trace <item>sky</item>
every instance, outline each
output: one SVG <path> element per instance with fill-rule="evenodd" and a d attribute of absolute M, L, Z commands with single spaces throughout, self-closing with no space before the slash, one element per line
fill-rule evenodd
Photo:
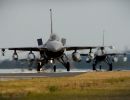
<path fill-rule="evenodd" d="M 0 0 L 0 48 L 11 47 L 18 47 L 37 46 L 37 42 L 36 39 L 42 37 L 44 43 L 46 42 L 50 35 L 50 20 L 49 9 L 51 8 L 53 12 L 53 27 L 54 33 L 58 34 L 61 38 L 63 37 L 67 39 L 67 45 L 88 46 L 97 46 L 102 45 L 102 37 L 103 31 L 104 29 L 105 39 L 105 45 L 112 45 L 116 47 L 117 49 L 122 50 L 128 48 L 129 50 L 130 46 L 129 40 L 130 36 L 130 0 Z"/>

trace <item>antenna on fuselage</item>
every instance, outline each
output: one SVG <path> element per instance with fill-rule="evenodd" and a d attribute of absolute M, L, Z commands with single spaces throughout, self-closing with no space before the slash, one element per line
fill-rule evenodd
<path fill-rule="evenodd" d="M 52 9 L 50 9 L 50 15 L 51 27 L 51 35 L 53 32 L 53 28 L 52 17 Z"/>

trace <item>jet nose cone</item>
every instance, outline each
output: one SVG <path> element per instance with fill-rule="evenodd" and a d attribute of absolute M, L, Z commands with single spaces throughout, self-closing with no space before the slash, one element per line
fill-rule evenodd
<path fill-rule="evenodd" d="M 62 44 L 59 42 L 53 42 L 55 41 L 51 42 L 47 44 L 47 48 L 49 51 L 56 52 L 62 49 Z"/>
<path fill-rule="evenodd" d="M 52 45 L 51 50 L 55 52 L 59 50 L 60 48 L 60 46 L 58 45 Z"/>

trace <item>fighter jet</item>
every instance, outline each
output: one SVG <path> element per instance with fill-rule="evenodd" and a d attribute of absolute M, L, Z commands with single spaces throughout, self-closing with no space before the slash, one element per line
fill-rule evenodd
<path fill-rule="evenodd" d="M 124 56 L 123 60 L 124 62 L 127 61 L 127 54 L 125 53 L 108 53 L 106 50 L 107 48 L 112 49 L 115 47 L 111 46 L 104 46 L 104 32 L 103 35 L 103 43 L 101 47 L 98 47 L 96 52 L 94 54 L 91 49 L 90 52 L 87 54 L 81 54 L 81 56 L 86 56 L 86 62 L 88 63 L 92 63 L 92 69 L 95 70 L 96 70 L 96 66 L 102 62 L 105 62 L 109 67 L 109 71 L 112 71 L 113 69 L 113 62 L 117 62 L 118 61 L 118 57 L 121 55 Z M 100 68 L 101 70 L 101 66 L 100 64 Z"/>
<path fill-rule="evenodd" d="M 66 54 L 64 53 L 67 51 L 73 51 L 72 56 L 73 60 L 78 62 L 82 60 L 81 59 L 80 53 L 76 52 L 79 50 L 86 49 L 90 49 L 90 50 L 98 47 L 94 46 L 66 46 L 66 39 L 64 38 L 60 39 L 58 35 L 54 33 L 53 34 L 52 15 L 52 11 L 50 8 L 50 12 L 51 28 L 51 33 L 49 38 L 45 44 L 43 44 L 43 42 L 41 38 L 39 39 L 37 39 L 38 46 L 34 47 L 19 47 L 3 48 L 1 49 L 2 51 L 3 56 L 5 52 L 5 49 L 12 50 L 14 51 L 13 56 L 12 56 L 14 60 L 18 60 L 18 55 L 17 51 L 29 51 L 28 58 L 30 61 L 31 62 L 35 60 L 36 58 L 33 52 L 36 51 L 34 52 L 39 52 L 40 56 L 39 60 L 38 58 L 37 61 L 37 71 L 41 71 L 39 70 L 41 69 L 43 65 L 50 63 L 54 64 L 53 65 L 53 69 L 55 73 L 56 71 L 56 67 L 55 62 L 57 61 L 61 63 L 67 70 L 68 71 L 70 71 L 70 63 L 68 58 Z"/>

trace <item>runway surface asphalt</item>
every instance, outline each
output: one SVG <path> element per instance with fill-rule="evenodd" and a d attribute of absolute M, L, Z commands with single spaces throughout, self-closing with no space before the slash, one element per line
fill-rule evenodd
<path fill-rule="evenodd" d="M 0 73 L 0 80 L 5 80 L 18 79 L 24 79 L 37 78 L 53 77 L 66 77 L 79 75 L 84 73 L 86 72 L 68 72 L 54 73 L 46 73 L 42 72 L 40 73 Z"/>

